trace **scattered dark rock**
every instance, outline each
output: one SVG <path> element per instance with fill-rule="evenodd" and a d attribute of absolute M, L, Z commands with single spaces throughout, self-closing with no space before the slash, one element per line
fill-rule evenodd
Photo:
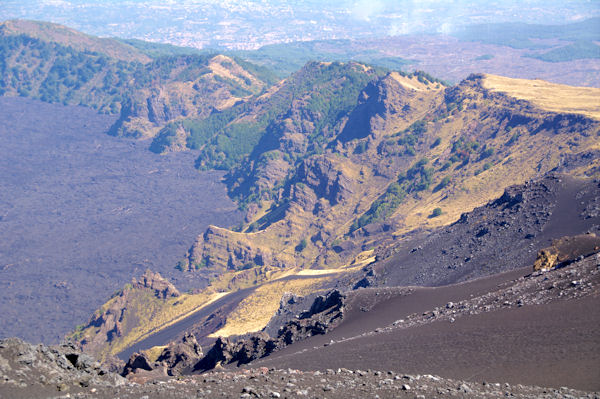
<path fill-rule="evenodd" d="M 202 350 L 194 335 L 190 333 L 185 333 L 183 337 L 178 341 L 171 342 L 159 355 L 155 361 L 151 361 L 145 353 L 134 353 L 128 361 L 123 370 L 122 375 L 126 376 L 146 371 L 157 371 L 159 375 L 163 372 L 172 376 L 176 376 L 191 372 L 194 366 L 203 356 Z"/>
<path fill-rule="evenodd" d="M 218 366 L 237 362 L 238 366 L 266 356 L 273 352 L 293 343 L 311 336 L 323 334 L 333 328 L 342 320 L 346 296 L 337 289 L 325 295 L 316 297 L 308 311 L 304 312 L 297 318 L 293 319 L 282 326 L 279 330 L 276 337 L 272 338 L 265 332 L 254 333 L 240 338 L 236 341 L 232 338 L 219 337 L 204 357 L 194 367 L 194 371 L 203 371 L 210 370 Z"/>
<path fill-rule="evenodd" d="M 499 198 L 462 215 L 459 220 L 452 224 L 433 231 L 414 235 L 376 252 L 378 261 L 370 267 L 378 274 L 375 283 L 390 286 L 421 285 L 441 286 L 532 265 L 539 250 L 547 247 L 552 241 L 564 236 L 575 236 L 586 233 L 597 234 L 600 230 L 600 212 L 596 213 L 595 209 L 600 207 L 600 188 L 596 179 L 578 179 L 553 173 L 521 185 L 508 187 Z M 364 272 L 353 281 L 359 281 L 367 276 Z"/>
<path fill-rule="evenodd" d="M 139 353 L 134 353 L 126 364 L 124 369 L 122 375 L 125 376 L 129 374 L 138 370 L 145 370 L 150 371 L 154 369 L 150 361 L 145 354 Z"/>
<path fill-rule="evenodd" d="M 90 356 L 78 350 L 75 345 L 69 342 L 56 346 L 34 345 L 25 342 L 17 338 L 0 339 L 0 397 L 48 397 L 48 394 L 59 392 L 69 392 L 92 386 L 99 387 L 119 387 L 124 385 L 126 380 L 117 374 L 108 371 L 98 362 Z M 31 390 L 31 395 L 16 395 L 17 390 Z M 27 380 L 22 380 L 25 375 Z"/>

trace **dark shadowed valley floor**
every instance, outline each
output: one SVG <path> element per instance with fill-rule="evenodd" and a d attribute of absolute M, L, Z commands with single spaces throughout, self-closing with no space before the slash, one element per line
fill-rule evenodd
<path fill-rule="evenodd" d="M 117 289 L 149 267 L 174 280 L 180 273 L 173 268 L 199 233 L 212 222 L 224 226 L 235 224 L 240 217 L 235 205 L 228 199 L 218 172 L 198 173 L 193 167 L 194 154 L 156 155 L 147 150 L 148 143 L 127 141 L 111 137 L 104 133 L 114 120 L 112 116 L 99 115 L 90 109 L 52 105 L 24 98 L 0 98 L 0 315 L 0 337 L 18 336 L 31 341 L 55 342 L 77 324 L 82 322 Z M 175 281 L 179 288 L 187 289 L 185 281 Z"/>

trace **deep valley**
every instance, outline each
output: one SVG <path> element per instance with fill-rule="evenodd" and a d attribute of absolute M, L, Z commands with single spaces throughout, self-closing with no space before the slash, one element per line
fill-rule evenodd
<path fill-rule="evenodd" d="M 465 26 L 451 36 L 400 37 L 283 43 L 251 51 L 203 51 L 135 40 L 94 37 L 54 23 L 14 20 L 0 23 L 0 392 L 0 397 L 242 398 L 497 397 L 600 398 L 600 362 L 600 96 L 597 73 L 600 34 L 591 19 L 560 25 L 495 24 Z M 407 64 L 427 68 L 401 70 Z"/>
<path fill-rule="evenodd" d="M 178 286 L 185 290 L 205 285 L 207 281 L 183 279 L 174 267 L 198 232 L 210 223 L 236 224 L 241 219 L 236 206 L 227 197 L 219 172 L 196 172 L 191 166 L 193 154 L 159 156 L 147 151 L 148 143 L 120 140 L 106 135 L 105 131 L 115 119 L 81 107 L 53 105 L 25 98 L 0 98 L 0 217 L 0 263 L 1 309 L 0 330 L 4 337 L 16 335 L 37 342 L 56 343 L 76 324 L 83 323 L 100 303 L 148 267 L 178 280 Z"/>

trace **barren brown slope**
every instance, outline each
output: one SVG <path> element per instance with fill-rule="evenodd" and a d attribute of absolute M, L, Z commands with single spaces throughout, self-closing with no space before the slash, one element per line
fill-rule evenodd
<path fill-rule="evenodd" d="M 600 216 L 597 212 L 600 195 L 598 180 L 576 178 L 565 175 L 551 174 L 540 179 L 528 182 L 523 185 L 508 187 L 500 197 L 463 215 L 459 220 L 452 224 L 433 231 L 426 236 L 422 235 L 397 241 L 377 252 L 378 262 L 371 264 L 377 283 L 389 286 L 408 285 L 438 286 L 471 279 L 533 264 L 538 250 L 549 246 L 552 240 L 567 235 L 584 234 L 588 232 L 600 235 Z"/>
<path fill-rule="evenodd" d="M 546 305 L 524 309 L 507 310 L 478 316 L 473 316 L 452 323 L 440 322 L 396 333 L 383 334 L 335 344 L 302 353 L 285 356 L 286 349 L 272 358 L 252 363 L 254 367 L 298 368 L 303 370 L 345 367 L 353 369 L 388 369 L 403 373 L 426 373 L 452 378 L 557 387 L 564 386 L 587 390 L 599 390 L 600 344 L 596 328 L 600 320 L 597 300 L 586 299 L 577 302 Z"/>

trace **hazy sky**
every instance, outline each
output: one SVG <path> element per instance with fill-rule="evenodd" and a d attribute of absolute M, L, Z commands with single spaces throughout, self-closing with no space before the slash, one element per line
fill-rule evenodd
<path fill-rule="evenodd" d="M 495 22 L 521 22 L 541 24 L 564 24 L 600 15 L 600 0 L 344 0 L 106 0 L 102 1 L 80 0 L 0 0 L 0 20 L 15 18 L 43 20 L 60 23 L 95 35 L 129 37 L 183 43 L 203 43 L 207 45 L 226 45 L 248 42 L 253 46 L 271 42 L 409 34 L 421 32 L 436 33 L 449 33 L 464 25 Z"/>

